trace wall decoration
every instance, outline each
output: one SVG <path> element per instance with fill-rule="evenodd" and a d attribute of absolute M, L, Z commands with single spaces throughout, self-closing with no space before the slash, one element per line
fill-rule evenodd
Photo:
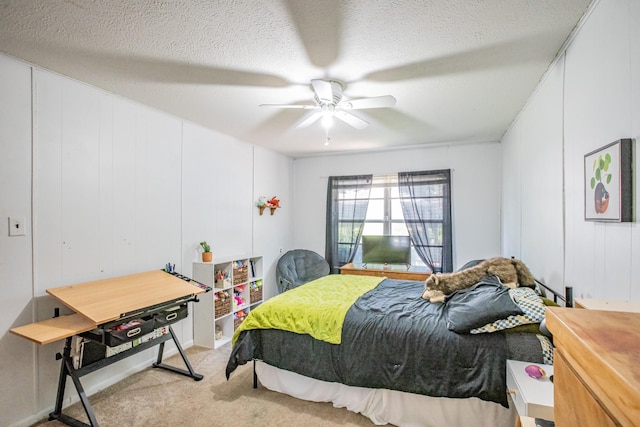
<path fill-rule="evenodd" d="M 632 139 L 621 139 L 589 153 L 584 156 L 585 207 L 584 216 L 586 221 L 627 222 L 633 221 L 633 195 Z"/>
<path fill-rule="evenodd" d="M 272 216 L 274 214 L 276 209 L 280 208 L 280 200 L 275 196 L 268 200 L 266 196 L 261 196 L 256 203 L 259 210 L 259 214 L 262 215 L 265 209 L 265 208 L 269 208 Z"/>

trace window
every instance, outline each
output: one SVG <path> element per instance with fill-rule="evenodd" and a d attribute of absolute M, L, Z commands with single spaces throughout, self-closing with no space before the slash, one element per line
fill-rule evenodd
<path fill-rule="evenodd" d="M 366 214 L 362 235 L 388 235 L 407 236 L 409 235 L 401 205 L 398 183 L 398 177 L 395 175 L 373 176 L 368 207 Z M 412 265 L 421 266 L 427 265 L 420 258 L 412 244 Z M 360 241 L 353 262 L 360 263 L 362 260 L 362 245 Z"/>
<path fill-rule="evenodd" d="M 330 177 L 327 198 L 327 218 L 326 257 L 330 264 L 332 272 L 339 272 L 339 267 L 349 262 L 361 262 L 362 258 L 361 235 L 410 235 L 412 244 L 412 265 L 429 267 L 434 272 L 452 272 L 452 246 L 450 180 L 450 170 L 437 171 L 403 172 L 393 175 L 378 176 L 366 175 L 346 177 Z"/>
<path fill-rule="evenodd" d="M 326 244 L 325 257 L 329 264 L 332 273 L 339 273 L 339 268 L 353 260 L 357 244 L 361 235 L 369 201 L 372 175 L 360 175 L 356 176 L 329 177 L 327 195 Z"/>
<path fill-rule="evenodd" d="M 435 170 L 437 171 L 403 172 L 398 174 L 398 184 L 402 208 L 407 228 L 415 249 L 427 266 L 434 272 L 449 272 L 453 271 L 452 251 L 451 196 L 451 179 L 450 170 Z"/>

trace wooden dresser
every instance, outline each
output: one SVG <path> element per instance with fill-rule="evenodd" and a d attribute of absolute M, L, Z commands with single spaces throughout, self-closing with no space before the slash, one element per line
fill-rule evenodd
<path fill-rule="evenodd" d="M 618 300 L 587 299 L 580 299 L 576 298 L 574 301 L 574 307 L 595 310 L 617 311 L 626 312 L 631 312 L 640 313 L 640 303 L 628 301 Z"/>
<path fill-rule="evenodd" d="M 553 336 L 556 348 L 554 358 L 554 408 L 555 426 L 560 427 L 573 427 L 640 426 L 640 313 L 547 307 L 546 323 Z"/>

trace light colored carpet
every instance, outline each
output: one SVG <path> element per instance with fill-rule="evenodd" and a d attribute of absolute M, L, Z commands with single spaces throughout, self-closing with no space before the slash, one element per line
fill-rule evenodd
<path fill-rule="evenodd" d="M 308 402 L 268 390 L 259 385 L 257 389 L 252 388 L 252 365 L 248 364 L 237 369 L 227 382 L 224 372 L 231 348 L 229 344 L 219 349 L 211 350 L 193 346 L 185 351 L 195 371 L 205 376 L 199 381 L 161 369 L 150 368 L 129 377 L 89 398 L 98 422 L 103 427 L 116 426 L 120 427 L 177 426 L 258 426 L 262 427 L 281 426 L 302 426 L 306 427 L 321 426 L 372 426 L 371 421 L 365 417 L 342 408 L 335 408 L 329 403 Z M 76 403 L 62 412 L 88 423 L 82 404 Z M 174 355 L 163 362 L 181 368 L 185 367 L 179 355 Z M 43 420 L 33 426 L 45 427 L 64 426 L 61 422 Z M 66 386 L 73 388 L 70 378 Z"/>

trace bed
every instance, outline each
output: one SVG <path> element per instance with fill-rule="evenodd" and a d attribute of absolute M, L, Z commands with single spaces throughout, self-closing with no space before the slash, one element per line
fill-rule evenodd
<path fill-rule="evenodd" d="M 489 276 L 467 290 L 456 292 L 443 303 L 431 303 L 421 297 L 424 286 L 422 282 L 347 275 L 330 275 L 274 297 L 252 310 L 234 334 L 233 347 L 226 370 L 228 380 L 238 365 L 254 361 L 254 387 L 257 379 L 267 388 L 307 400 L 329 402 L 367 416 L 375 424 L 435 426 L 514 426 L 515 411 L 509 403 L 506 387 L 506 359 L 513 359 L 536 363 L 550 363 L 552 352 L 550 341 L 540 332 L 539 323 L 544 317 L 544 306 L 553 303 L 529 288 L 513 290 L 501 285 L 497 278 Z M 512 296 L 515 291 L 526 293 L 528 299 L 537 298 L 535 311 L 520 304 L 522 300 Z"/>

